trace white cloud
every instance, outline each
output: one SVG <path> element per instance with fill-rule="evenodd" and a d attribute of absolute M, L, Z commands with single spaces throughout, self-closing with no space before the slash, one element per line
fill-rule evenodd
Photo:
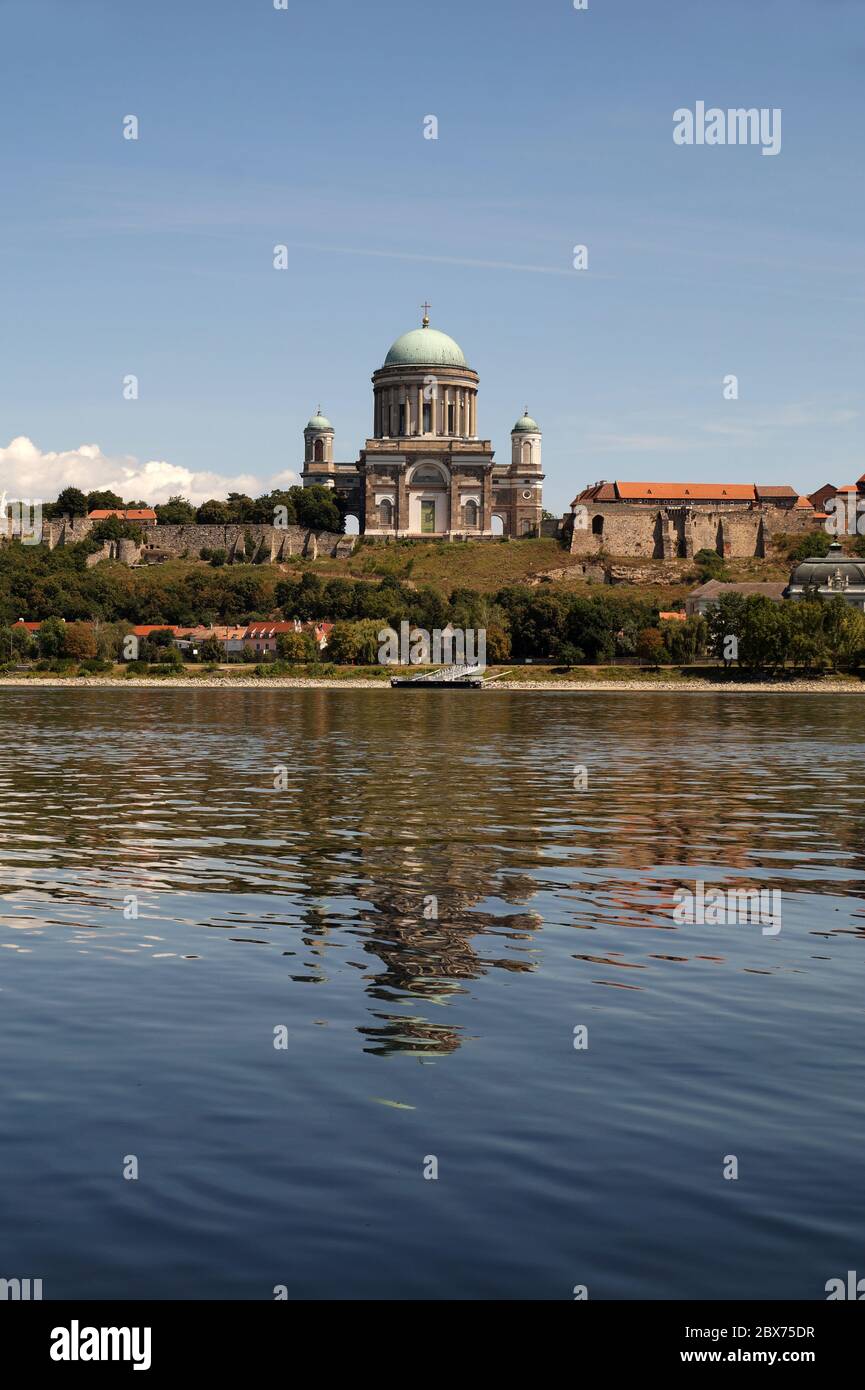
<path fill-rule="evenodd" d="M 248 473 L 227 477 L 210 471 L 196 472 L 163 460 L 142 463 L 132 456 L 112 457 L 104 455 L 98 444 L 82 444 L 78 448 L 59 452 L 43 452 L 27 436 L 18 436 L 5 448 L 0 447 L 0 494 L 4 491 L 9 499 L 53 500 L 64 487 L 72 485 L 84 491 L 111 489 L 128 500 L 144 500 L 151 504 L 167 501 L 171 495 L 182 494 L 197 505 L 211 497 L 225 497 L 230 490 L 257 496 L 275 486 L 286 486 L 298 481 L 295 474 L 285 470 L 272 479 L 263 479 Z"/>

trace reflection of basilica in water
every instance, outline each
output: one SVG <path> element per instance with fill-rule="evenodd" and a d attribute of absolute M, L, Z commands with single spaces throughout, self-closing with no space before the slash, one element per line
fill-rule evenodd
<path fill-rule="evenodd" d="M 480 980 L 499 973 L 529 974 L 550 958 L 589 982 L 643 989 L 651 971 L 688 956 L 672 917 L 673 893 L 700 878 L 712 886 L 777 888 L 789 894 L 827 893 L 821 862 L 844 868 L 837 890 L 863 902 L 865 830 L 850 749 L 857 748 L 855 699 L 836 702 L 830 727 L 800 701 L 796 726 L 781 732 L 772 695 L 755 702 L 698 696 L 651 697 L 668 718 L 696 709 L 681 740 L 671 740 L 665 717 L 647 720 L 634 699 L 566 695 L 488 697 L 455 706 L 446 692 L 395 704 L 390 691 L 234 691 L 229 702 L 205 692 L 187 691 L 176 725 L 166 728 L 146 770 L 130 755 L 137 716 L 134 697 L 78 754 L 78 778 L 111 791 L 99 822 L 70 818 L 62 795 L 41 796 L 41 829 L 75 855 L 85 830 L 107 880 L 171 899 L 183 930 L 225 934 L 231 950 L 275 949 L 292 984 L 357 983 L 364 995 L 351 1023 L 370 1052 L 452 1053 L 470 1035 Z M 69 907 L 77 922 L 92 890 L 82 875 L 52 885 L 53 908 Z M 865 915 L 848 922 L 841 913 L 823 928 L 865 933 Z M 274 792 L 271 771 L 276 763 L 288 768 L 288 788 Z M 573 789 L 574 762 L 588 768 L 588 791 Z M 200 938 L 183 945 L 203 953 L 217 945 Z M 47 740 L 43 775 L 52 777 L 52 744 Z M 31 775 L 25 768 L 9 769 L 17 784 Z"/>

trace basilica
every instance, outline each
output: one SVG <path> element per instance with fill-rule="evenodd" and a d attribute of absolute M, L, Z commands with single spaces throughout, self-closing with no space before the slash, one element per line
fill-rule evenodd
<path fill-rule="evenodd" d="M 448 335 L 431 327 L 426 311 L 421 326 L 404 334 L 393 343 L 381 367 L 373 373 L 373 430 L 356 462 L 334 462 L 334 427 L 319 409 L 304 429 L 305 448 L 302 475 L 303 485 L 323 484 L 340 496 L 347 514 L 357 516 L 359 532 L 367 536 L 455 539 L 540 535 L 542 512 L 541 427 L 525 412 L 511 432 L 511 458 L 508 464 L 495 464 L 492 443 L 478 434 L 478 374 L 470 368 L 459 345 Z"/>

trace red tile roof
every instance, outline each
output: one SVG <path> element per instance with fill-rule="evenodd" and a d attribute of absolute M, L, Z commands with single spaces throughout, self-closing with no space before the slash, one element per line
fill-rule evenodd
<path fill-rule="evenodd" d="M 247 638 L 266 638 L 286 633 L 299 631 L 294 622 L 263 622 L 249 625 L 245 633 Z"/>
<path fill-rule="evenodd" d="M 98 509 L 88 513 L 88 520 L 103 520 L 115 517 L 130 521 L 142 521 L 157 522 L 157 516 L 153 509 L 148 508 L 144 509 Z"/>
<path fill-rule="evenodd" d="M 617 480 L 615 486 L 620 500 L 681 500 L 686 501 L 743 500 L 752 501 L 756 499 L 756 490 L 753 484 L 731 484 L 640 482 L 622 482 Z"/>

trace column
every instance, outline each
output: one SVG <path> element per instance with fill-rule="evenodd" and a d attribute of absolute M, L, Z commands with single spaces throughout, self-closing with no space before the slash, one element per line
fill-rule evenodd
<path fill-rule="evenodd" d="M 400 468 L 397 480 L 396 497 L 396 528 L 405 535 L 409 529 L 409 517 L 408 492 L 405 466 Z"/>
<path fill-rule="evenodd" d="M 450 474 L 449 499 L 449 530 L 453 533 L 461 530 L 460 501 L 460 493 L 459 478 L 452 468 Z"/>

